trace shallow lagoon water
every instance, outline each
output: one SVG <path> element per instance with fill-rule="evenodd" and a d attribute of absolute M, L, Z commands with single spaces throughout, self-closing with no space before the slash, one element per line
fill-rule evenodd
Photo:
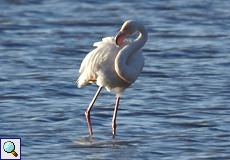
<path fill-rule="evenodd" d="M 0 108 L 0 137 L 22 137 L 22 159 L 93 159 L 179 159 L 183 160 L 202 159 L 230 159 L 230 80 L 230 53 L 229 32 L 230 22 L 230 3 L 226 1 L 209 0 L 201 1 L 178 1 L 118 1 L 114 2 L 104 1 L 74 1 L 52 0 L 48 1 L 18 0 L 2 0 L 0 4 L 0 62 L 1 66 L 0 79 Z M 143 50 L 145 58 L 145 67 L 139 78 L 124 94 L 121 99 L 117 122 L 117 135 L 114 140 L 111 135 L 111 122 L 115 100 L 114 95 L 103 90 L 92 111 L 92 122 L 94 134 L 92 138 L 88 137 L 88 130 L 84 115 L 85 110 L 97 89 L 96 85 L 82 89 L 78 89 L 75 84 L 80 63 L 86 54 L 93 49 L 92 44 L 107 36 L 115 36 L 122 23 L 128 19 L 135 19 L 142 22 L 146 27 L 149 33 L 149 38 Z"/>

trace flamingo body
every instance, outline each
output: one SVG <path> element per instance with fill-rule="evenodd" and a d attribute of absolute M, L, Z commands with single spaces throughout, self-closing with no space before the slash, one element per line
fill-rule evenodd
<path fill-rule="evenodd" d="M 79 88 L 85 86 L 95 83 L 99 86 L 101 87 L 105 87 L 109 92 L 112 91 L 118 96 L 121 96 L 125 89 L 131 85 L 131 83 L 127 82 L 120 77 L 117 73 L 115 69 L 115 60 L 119 51 L 131 42 L 126 41 L 121 44 L 120 46 L 116 45 L 115 40 L 113 37 L 107 37 L 102 39 L 102 41 L 94 43 L 94 47 L 98 47 L 94 49 L 94 50 L 87 54 L 82 63 L 79 71 L 81 74 L 77 81 L 78 85 Z M 144 58 L 141 50 L 139 50 L 132 54 L 132 55 L 127 61 L 127 63 L 132 70 L 136 71 L 133 80 L 134 81 L 137 79 L 143 68 L 144 64 Z"/>

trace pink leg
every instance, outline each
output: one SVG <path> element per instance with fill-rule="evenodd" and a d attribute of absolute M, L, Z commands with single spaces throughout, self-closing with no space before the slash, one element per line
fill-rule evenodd
<path fill-rule="evenodd" d="M 112 122 L 112 134 L 114 138 L 116 134 L 116 120 L 118 108 L 120 99 L 120 97 L 117 97 L 115 106 L 114 111 Z"/>
<path fill-rule="evenodd" d="M 90 136 L 92 136 L 93 132 L 92 133 L 92 128 L 90 118 L 90 112 L 99 94 L 102 88 L 103 87 L 99 87 L 94 97 L 88 107 L 85 112 L 85 114 L 88 126 Z"/>

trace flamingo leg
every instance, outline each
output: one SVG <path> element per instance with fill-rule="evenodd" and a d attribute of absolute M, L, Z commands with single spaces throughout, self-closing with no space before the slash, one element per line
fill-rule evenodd
<path fill-rule="evenodd" d="M 92 128 L 90 118 L 90 112 L 99 94 L 102 88 L 103 87 L 99 87 L 94 97 L 88 107 L 85 112 L 85 114 L 88 126 L 90 136 L 92 136 L 93 132 L 92 133 Z"/>
<path fill-rule="evenodd" d="M 118 108 L 120 99 L 120 97 L 117 97 L 115 106 L 114 111 L 112 122 L 112 131 L 113 139 L 116 135 L 116 120 Z"/>

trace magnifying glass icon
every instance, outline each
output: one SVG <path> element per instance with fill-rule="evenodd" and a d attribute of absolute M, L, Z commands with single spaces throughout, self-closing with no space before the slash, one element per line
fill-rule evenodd
<path fill-rule="evenodd" d="M 8 141 L 4 143 L 3 146 L 4 151 L 8 153 L 12 153 L 16 158 L 18 155 L 15 150 L 15 146 L 13 142 L 9 141 Z"/>

